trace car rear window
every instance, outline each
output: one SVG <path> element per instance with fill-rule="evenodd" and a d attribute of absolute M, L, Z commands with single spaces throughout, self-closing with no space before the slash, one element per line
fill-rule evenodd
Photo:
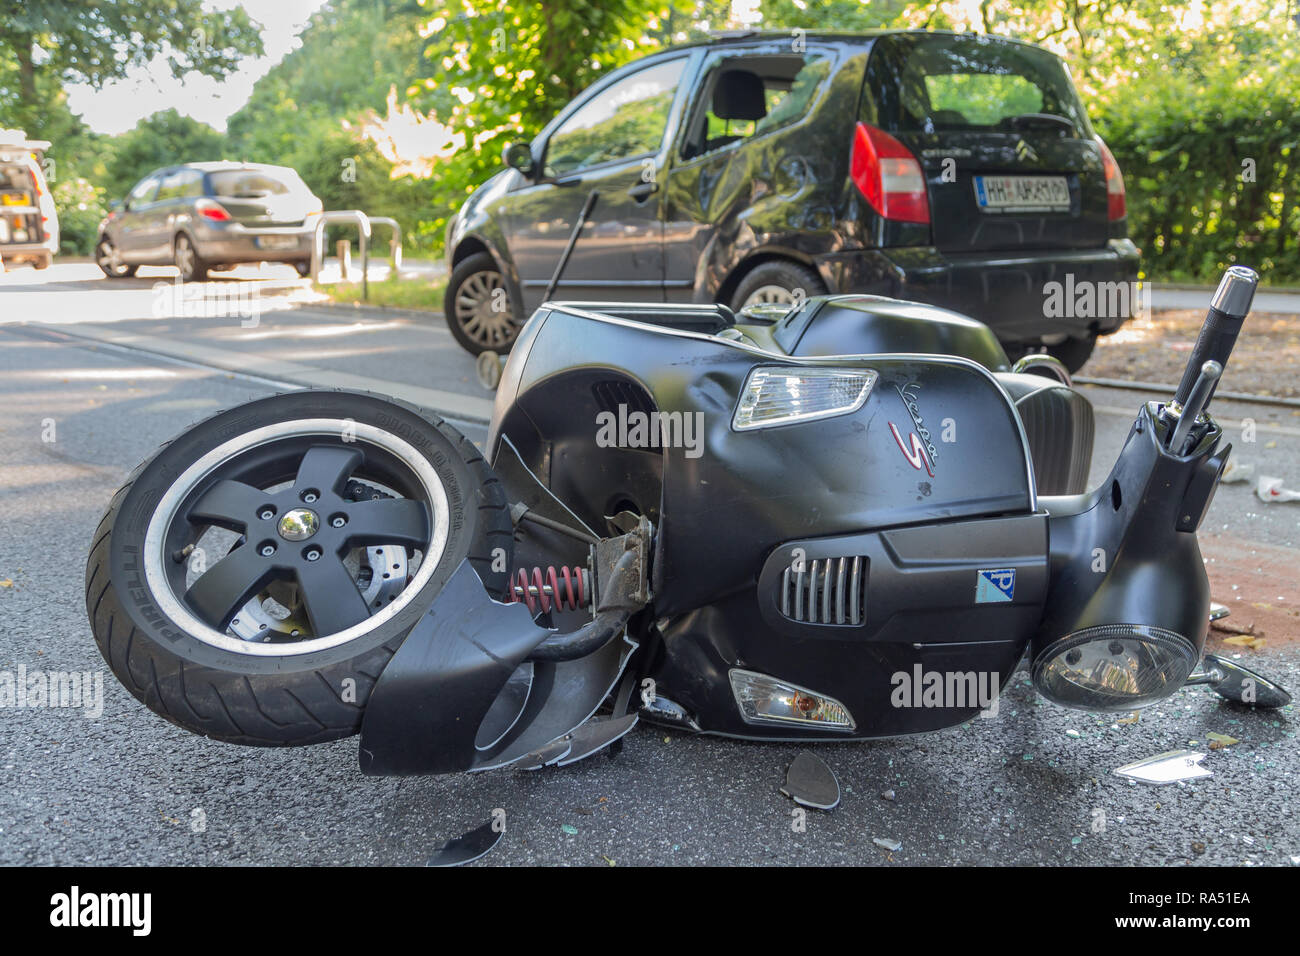
<path fill-rule="evenodd" d="M 1090 135 L 1087 117 L 1063 63 L 1051 52 L 1027 45 L 984 36 L 908 35 L 882 37 L 876 45 L 867 69 L 867 85 L 875 115 L 868 120 L 889 132 L 936 132 L 946 130 L 1013 130 L 1027 125 L 1050 124 L 1052 115 L 1069 122 L 1079 136 Z"/>
<path fill-rule="evenodd" d="M 306 192 L 307 188 L 293 171 L 280 172 L 261 170 L 224 170 L 208 174 L 214 195 L 221 197 L 254 199 L 288 194 L 292 192 Z"/>

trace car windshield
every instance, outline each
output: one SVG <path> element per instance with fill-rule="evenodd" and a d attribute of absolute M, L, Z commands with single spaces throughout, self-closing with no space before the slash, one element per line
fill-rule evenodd
<path fill-rule="evenodd" d="M 1087 136 L 1087 117 L 1061 60 L 1044 50 L 995 38 L 903 35 L 882 39 L 868 68 L 868 83 L 877 108 L 876 125 L 891 132 L 932 132 L 946 130 L 1013 130 L 1033 126 L 1052 127 Z"/>
<path fill-rule="evenodd" d="M 210 179 L 214 195 L 222 197 L 255 199 L 288 194 L 292 192 L 307 192 L 306 187 L 296 173 L 289 170 L 277 171 L 250 169 L 226 170 L 210 173 Z"/>

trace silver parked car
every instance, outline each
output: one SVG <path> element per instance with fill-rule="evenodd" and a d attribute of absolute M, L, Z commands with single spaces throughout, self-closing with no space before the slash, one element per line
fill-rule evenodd
<path fill-rule="evenodd" d="M 101 224 L 95 259 L 108 278 L 133 276 L 140 265 L 175 265 L 185 281 L 203 280 L 209 271 L 220 271 L 244 262 L 291 262 L 303 276 L 309 274 L 315 223 L 324 206 L 293 169 L 281 166 L 228 162 L 203 162 L 164 168 L 144 176 Z"/>

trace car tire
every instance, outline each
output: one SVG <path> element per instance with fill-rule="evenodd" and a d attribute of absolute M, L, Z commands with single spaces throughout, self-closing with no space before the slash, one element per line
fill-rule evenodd
<path fill-rule="evenodd" d="M 52 262 L 52 256 L 47 255 L 34 260 L 33 265 L 36 270 L 41 270 L 48 269 Z"/>
<path fill-rule="evenodd" d="M 1094 334 L 1081 338 L 1068 338 L 1064 342 L 1046 347 L 1045 351 L 1062 362 L 1072 375 L 1078 372 L 1087 363 L 1095 348 L 1098 337 Z"/>
<path fill-rule="evenodd" d="M 101 235 L 96 244 L 95 253 L 96 263 L 107 278 L 113 279 L 133 277 L 138 270 L 138 266 L 115 261 L 113 254 L 114 246 L 111 239 L 105 235 Z"/>
<path fill-rule="evenodd" d="M 311 272 L 311 260 L 305 260 L 292 263 L 299 276 L 305 278 L 310 276 Z"/>
<path fill-rule="evenodd" d="M 504 598 L 514 538 L 504 489 L 474 445 L 435 415 L 408 404 L 366 392 L 303 390 L 260 399 L 220 413 L 188 429 L 136 468 L 113 498 L 95 534 L 86 570 L 86 604 L 96 643 L 112 671 L 135 697 L 165 719 L 202 736 L 245 745 L 282 746 L 322 743 L 358 733 L 371 690 L 392 656 L 466 557 L 494 598 Z M 340 556 L 354 546 L 351 538 L 322 536 L 313 568 L 330 572 L 315 594 L 322 603 L 312 612 L 309 577 L 293 588 L 313 622 L 328 609 L 348 607 L 359 614 L 340 632 L 307 628 L 305 637 L 291 638 L 285 629 L 265 632 L 255 653 L 247 636 L 198 619 L 192 584 L 220 567 L 225 557 L 196 570 L 193 550 L 170 551 L 176 530 L 188 539 L 195 532 L 193 502 L 202 526 L 216 514 L 236 514 L 236 503 L 253 504 L 230 554 L 249 548 L 237 561 L 273 560 L 254 541 L 265 534 L 285 553 L 276 557 L 296 562 L 301 539 L 284 533 L 289 501 L 254 503 L 285 485 L 292 500 L 318 501 L 317 509 L 340 508 L 327 522 L 335 529 L 361 523 L 367 506 L 387 504 L 375 498 L 415 499 L 434 488 L 446 496 L 438 506 L 426 497 L 421 528 L 382 510 L 384 526 L 427 537 L 430 569 L 421 564 L 380 587 L 396 588 L 395 598 L 369 592 Z M 217 475 L 251 467 L 270 482 L 260 493 Z M 352 575 L 363 602 L 336 601 L 338 566 Z M 390 495 L 377 488 L 375 475 L 390 475 L 405 491 Z M 259 602 L 256 590 L 246 604 L 237 586 L 232 603 L 242 615 Z M 297 487 L 304 476 L 325 490 L 314 498 Z M 371 568 L 366 584 L 375 584 L 376 568 L 387 571 L 391 552 Z M 227 485 L 244 496 L 230 499 L 210 493 Z M 355 430 L 352 440 L 333 427 L 346 423 Z M 220 526 L 229 537 L 239 533 L 229 522 Z M 318 531 L 329 531 L 322 515 Z"/>
<path fill-rule="evenodd" d="M 207 279 L 210 267 L 199 255 L 192 239 L 185 233 L 179 233 L 174 237 L 173 246 L 173 263 L 178 269 L 183 282 L 198 282 Z"/>
<path fill-rule="evenodd" d="M 773 260 L 761 263 L 743 277 L 731 298 L 730 307 L 738 313 L 748 306 L 761 303 L 780 304 L 796 304 L 810 297 L 824 294 L 828 291 L 824 282 L 813 269 L 789 260 Z"/>
<path fill-rule="evenodd" d="M 524 321 L 516 315 L 518 307 L 510 295 L 500 268 L 490 253 L 480 252 L 466 258 L 453 268 L 444 298 L 444 316 L 451 334 L 462 348 L 475 356 L 489 350 L 502 354 L 509 352 L 517 338 Z"/>

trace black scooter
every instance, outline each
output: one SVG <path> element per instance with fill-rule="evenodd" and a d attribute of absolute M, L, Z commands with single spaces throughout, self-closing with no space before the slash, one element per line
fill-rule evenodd
<path fill-rule="evenodd" d="M 141 466 L 115 498 L 96 536 L 87 571 L 88 606 L 97 641 L 114 672 L 148 706 L 176 724 L 217 739 L 256 745 L 309 744 L 360 732 L 360 765 L 367 774 L 438 773 L 569 764 L 616 742 L 641 717 L 707 733 L 773 741 L 860 739 L 942 729 L 989 708 L 1027 651 L 1038 691 L 1061 706 L 1132 712 L 1198 682 L 1239 703 L 1279 707 L 1291 698 L 1271 681 L 1203 652 L 1211 601 L 1196 538 L 1230 451 L 1206 410 L 1254 295 L 1255 273 L 1233 266 L 1220 285 L 1176 396 L 1141 408 L 1109 478 L 1085 494 L 1094 432 L 1092 409 L 1055 360 L 1034 355 L 1013 367 L 987 327 L 942 309 L 868 296 L 815 297 L 786 312 L 734 316 L 726 307 L 547 303 L 528 321 L 499 376 L 486 456 L 436 415 L 369 393 L 305 390 L 251 402 L 192 427 Z"/>

